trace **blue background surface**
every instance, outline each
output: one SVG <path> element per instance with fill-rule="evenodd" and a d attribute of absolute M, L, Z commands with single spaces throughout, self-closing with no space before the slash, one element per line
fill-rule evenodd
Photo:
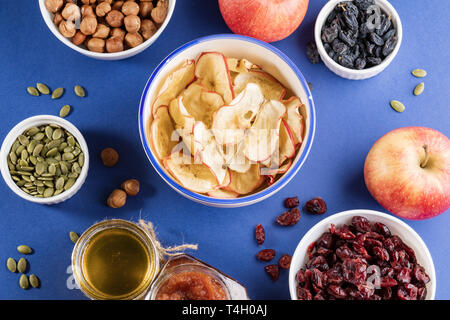
<path fill-rule="evenodd" d="M 252 206 L 236 209 L 210 208 L 187 200 L 168 187 L 153 170 L 144 153 L 138 136 L 137 113 L 141 92 L 150 74 L 161 60 L 177 47 L 200 36 L 229 32 L 219 12 L 217 1 L 178 0 L 173 17 L 167 28 L 153 45 L 141 54 L 127 60 L 107 62 L 90 59 L 66 47 L 51 34 L 41 17 L 37 1 L 28 1 L 26 10 L 14 1 L 2 1 L 0 16 L 2 39 L 0 43 L 0 58 L 2 65 L 0 76 L 0 136 L 2 140 L 15 124 L 32 115 L 57 114 L 62 104 L 70 104 L 75 108 L 67 119 L 75 124 L 86 137 L 91 156 L 89 175 L 84 186 L 72 199 L 58 205 L 43 206 L 26 202 L 14 194 L 4 182 L 0 182 L 1 203 L 0 208 L 0 299 L 85 299 L 81 291 L 68 289 L 66 282 L 70 276 L 67 272 L 73 245 L 68 236 L 70 230 L 81 233 L 96 221 L 114 217 L 137 221 L 140 217 L 153 221 L 163 245 L 198 243 L 200 249 L 192 254 L 245 284 L 252 299 L 289 299 L 288 272 L 283 271 L 278 282 L 273 283 L 264 272 L 263 264 L 254 258 L 259 249 L 254 239 L 254 226 L 261 223 L 266 227 L 267 239 L 263 248 L 274 248 L 279 253 L 292 253 L 304 233 L 322 218 L 344 210 L 362 208 L 384 211 L 369 194 L 364 184 L 362 170 L 365 157 L 375 140 L 392 129 L 404 126 L 428 126 L 450 136 L 450 121 L 448 105 L 450 98 L 449 60 L 450 40 L 446 32 L 450 19 L 450 7 L 446 1 L 392 1 L 402 19 L 404 32 L 403 42 L 397 57 L 380 76 L 364 81 L 349 81 L 336 76 L 322 64 L 312 65 L 305 56 L 305 44 L 312 39 L 315 18 L 326 1 L 312 0 L 304 21 L 298 30 L 286 39 L 273 44 L 294 61 L 314 88 L 312 92 L 316 104 L 317 122 L 316 134 L 310 155 L 302 169 L 286 187 L 271 198 Z M 440 216 L 426 221 L 408 222 L 423 238 L 432 253 L 437 273 L 437 299 L 450 299 L 450 275 L 447 270 L 450 263 L 448 233 L 450 214 L 446 212 Z M 283 199 L 297 194 L 302 203 L 316 196 L 323 196 L 330 210 L 323 216 L 314 216 L 303 213 L 299 223 L 292 228 L 281 228 L 274 223 L 275 216 L 283 212 Z M 24 291 L 18 287 L 18 275 L 8 272 L 4 263 L 8 257 L 20 258 L 15 248 L 20 244 L 29 244 L 36 252 L 27 258 L 32 265 L 29 272 L 39 275 L 42 288 Z M 111 209 L 105 205 L 106 198 L 123 180 L 134 177 L 142 182 L 142 192 L 120 209 Z M 33 97 L 27 94 L 25 88 L 42 81 L 54 89 L 60 86 L 67 88 L 63 98 L 53 101 L 49 96 Z M 104 147 L 114 147 L 120 154 L 119 164 L 112 169 L 102 166 L 99 154 Z M 424 94 L 416 98 L 411 91 L 420 80 L 411 76 L 410 71 L 415 68 L 425 68 L 428 72 Z M 388 106 L 391 99 L 402 100 L 407 110 L 399 115 Z M 77 98 L 71 90 L 75 84 L 84 85 L 89 95 L 84 99 Z"/>

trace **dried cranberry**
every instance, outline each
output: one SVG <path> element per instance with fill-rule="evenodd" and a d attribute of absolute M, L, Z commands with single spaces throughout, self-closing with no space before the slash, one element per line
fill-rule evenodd
<path fill-rule="evenodd" d="M 258 245 L 262 245 L 264 243 L 265 239 L 265 231 L 262 225 L 260 224 L 259 223 L 256 227 L 255 234 Z"/>
<path fill-rule="evenodd" d="M 289 211 L 288 211 L 277 217 L 276 221 L 279 225 L 284 226 L 290 226 L 294 225 L 299 221 L 300 215 L 300 211 L 298 208 L 294 208 Z"/>
<path fill-rule="evenodd" d="M 351 283 L 358 287 L 363 284 L 366 280 L 367 275 L 366 270 L 367 266 L 359 257 L 354 259 L 345 259 L 342 264 L 343 275 L 343 279 L 347 282 Z"/>
<path fill-rule="evenodd" d="M 357 231 L 362 232 L 367 232 L 371 231 L 371 225 L 368 219 L 364 217 L 360 216 L 354 216 L 351 221 L 351 224 L 355 227 Z"/>
<path fill-rule="evenodd" d="M 397 281 L 395 279 L 388 276 L 387 276 L 380 278 L 380 287 L 393 287 L 397 285 Z"/>
<path fill-rule="evenodd" d="M 266 249 L 259 251 L 257 255 L 257 258 L 262 261 L 268 261 L 272 260 L 275 256 L 275 250 L 271 249 Z"/>
<path fill-rule="evenodd" d="M 401 283 L 407 284 L 411 282 L 411 270 L 410 270 L 406 268 L 401 268 L 397 274 L 397 280 Z"/>
<path fill-rule="evenodd" d="M 321 197 L 317 197 L 315 198 L 310 200 L 306 202 L 305 207 L 306 210 L 311 213 L 316 214 L 323 214 L 327 211 L 327 207 L 325 202 Z"/>
<path fill-rule="evenodd" d="M 312 269 L 311 274 L 311 280 L 315 287 L 322 289 L 323 287 L 324 282 L 326 282 L 326 277 L 324 277 L 324 275 L 320 270 L 316 269 Z"/>
<path fill-rule="evenodd" d="M 307 248 L 307 254 L 309 259 L 310 259 L 314 256 L 313 255 L 312 253 L 315 247 L 316 242 L 312 242 Z"/>
<path fill-rule="evenodd" d="M 425 300 L 427 294 L 427 290 L 426 287 L 420 287 L 419 289 L 418 287 L 417 296 L 417 300 Z"/>
<path fill-rule="evenodd" d="M 305 271 L 304 269 L 300 269 L 297 273 L 296 275 L 296 279 L 299 284 L 305 284 L 306 280 Z"/>
<path fill-rule="evenodd" d="M 329 294 L 335 297 L 340 299 L 344 299 L 347 295 L 347 294 L 344 289 L 337 285 L 330 285 L 329 287 L 328 285 L 327 291 Z"/>
<path fill-rule="evenodd" d="M 333 235 L 329 232 L 325 232 L 316 242 L 316 246 L 318 247 L 331 248 L 334 242 Z"/>
<path fill-rule="evenodd" d="M 341 284 L 343 281 L 341 265 L 339 264 L 337 264 L 332 267 L 332 268 L 328 270 L 326 274 L 327 276 L 327 282 L 330 284 Z"/>
<path fill-rule="evenodd" d="M 312 299 L 312 295 L 310 291 L 309 290 L 304 288 L 298 287 L 297 290 L 297 296 L 298 300 L 310 300 Z"/>
<path fill-rule="evenodd" d="M 322 271 L 327 271 L 329 268 L 328 264 L 324 256 L 317 256 L 313 258 L 308 262 L 307 261 L 306 267 L 309 269 L 316 268 Z"/>
<path fill-rule="evenodd" d="M 413 274 L 415 279 L 420 283 L 424 285 L 428 283 L 430 280 L 429 276 L 426 273 L 423 267 L 419 265 L 416 265 L 413 270 Z"/>
<path fill-rule="evenodd" d="M 374 231 L 384 236 L 385 237 L 390 237 L 391 235 L 391 233 L 388 227 L 385 225 L 381 223 L 377 222 L 378 223 L 374 223 L 373 230 L 374 228 Z"/>
<path fill-rule="evenodd" d="M 417 287 L 411 284 L 406 284 L 404 285 L 399 287 L 397 291 L 397 295 L 399 299 L 404 300 L 416 300 L 417 298 L 418 291 Z"/>
<path fill-rule="evenodd" d="M 279 264 L 281 268 L 285 269 L 289 269 L 291 264 L 292 256 L 288 254 L 284 254 L 279 260 Z"/>
<path fill-rule="evenodd" d="M 347 244 L 336 249 L 336 253 L 337 257 L 338 257 L 343 261 L 344 259 L 351 258 L 353 257 L 353 253 L 347 246 Z"/>
<path fill-rule="evenodd" d="M 332 249 L 328 249 L 323 247 L 320 247 L 316 249 L 315 254 L 318 255 L 326 256 L 334 251 L 330 250 Z"/>
<path fill-rule="evenodd" d="M 297 196 L 294 197 L 286 198 L 284 202 L 285 207 L 290 209 L 298 206 L 299 204 L 299 200 Z"/>
<path fill-rule="evenodd" d="M 364 246 L 359 244 L 355 242 L 354 244 L 353 242 L 353 249 L 356 253 L 359 256 L 364 258 L 365 259 L 370 259 L 371 257 L 368 253 Z"/>
<path fill-rule="evenodd" d="M 276 264 L 271 264 L 273 265 L 269 265 L 265 266 L 265 270 L 268 275 L 270 276 L 273 281 L 277 281 L 279 277 L 280 271 L 280 269 L 278 265 Z"/>
<path fill-rule="evenodd" d="M 333 234 L 337 235 L 340 238 L 346 240 L 352 239 L 356 238 L 355 234 L 352 233 L 347 225 L 343 225 L 342 227 L 338 228 L 335 227 L 334 224 L 331 224 L 330 228 L 330 232 Z"/>
<path fill-rule="evenodd" d="M 379 259 L 382 261 L 389 261 L 389 254 L 387 250 L 381 247 L 374 247 L 372 250 L 374 255 Z"/>
<path fill-rule="evenodd" d="M 266 183 L 268 186 L 272 185 L 275 181 L 275 177 L 272 175 L 266 175 L 265 177 Z"/>

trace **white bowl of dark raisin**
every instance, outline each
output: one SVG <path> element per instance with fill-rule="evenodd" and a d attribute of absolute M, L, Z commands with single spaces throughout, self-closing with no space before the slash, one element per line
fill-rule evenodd
<path fill-rule="evenodd" d="M 388 300 L 392 299 L 431 300 L 435 299 L 436 283 L 435 267 L 428 248 L 420 236 L 407 224 L 394 216 L 377 211 L 357 209 L 338 213 L 330 216 L 320 221 L 305 234 L 299 243 L 293 255 L 289 273 L 289 291 L 292 299 L 313 299 Z"/>
<path fill-rule="evenodd" d="M 315 29 L 315 40 L 318 52 L 323 62 L 332 72 L 346 79 L 359 80 L 370 78 L 382 72 L 394 59 L 401 45 L 402 39 L 402 25 L 399 15 L 392 5 L 387 0 L 354 0 L 350 1 L 330 0 L 321 10 L 316 20 Z"/>

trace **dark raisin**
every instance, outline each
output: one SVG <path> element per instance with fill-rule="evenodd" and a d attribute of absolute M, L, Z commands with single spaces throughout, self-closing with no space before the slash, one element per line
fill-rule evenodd
<path fill-rule="evenodd" d="M 342 15 L 344 21 L 347 26 L 352 30 L 358 30 L 359 26 L 356 16 L 349 11 L 345 11 Z"/>
<path fill-rule="evenodd" d="M 372 66 L 375 66 L 380 64 L 382 60 L 380 59 L 382 58 L 374 57 L 368 57 L 367 60 Z"/>
<path fill-rule="evenodd" d="M 266 249 L 259 251 L 257 255 L 257 258 L 262 261 L 268 261 L 272 260 L 275 256 L 275 250 L 271 249 Z"/>
<path fill-rule="evenodd" d="M 306 202 L 305 206 L 305 210 L 311 213 L 316 214 L 324 214 L 327 210 L 327 206 L 324 200 L 320 197 L 316 197 Z"/>
<path fill-rule="evenodd" d="M 365 45 L 366 49 L 366 53 L 369 55 L 373 55 L 375 50 L 376 45 L 368 41 L 366 41 Z"/>
<path fill-rule="evenodd" d="M 352 2 L 348 1 L 347 1 L 343 3 L 345 4 L 345 10 L 349 12 L 356 17 L 360 16 L 359 15 L 359 11 L 358 7 L 355 6 Z"/>
<path fill-rule="evenodd" d="M 354 64 L 353 65 L 353 60 L 350 55 L 343 54 L 345 55 L 340 55 L 338 58 L 338 63 L 347 68 L 353 68 Z"/>
<path fill-rule="evenodd" d="M 279 260 L 279 264 L 282 269 L 289 269 L 291 264 L 292 256 L 288 254 L 283 254 L 281 258 Z"/>
<path fill-rule="evenodd" d="M 384 34 L 383 39 L 385 42 L 396 34 L 396 30 L 394 29 L 392 29 L 388 31 Z"/>
<path fill-rule="evenodd" d="M 260 224 L 259 223 L 256 227 L 255 234 L 256 240 L 258 244 L 258 245 L 262 245 L 264 243 L 265 239 L 265 231 L 262 225 Z"/>
<path fill-rule="evenodd" d="M 363 11 L 366 11 L 371 6 L 375 4 L 375 0 L 354 0 L 355 5 Z"/>
<path fill-rule="evenodd" d="M 300 211 L 298 208 L 294 208 L 282 214 L 276 218 L 276 221 L 279 225 L 284 226 L 290 226 L 294 225 L 299 221 L 300 215 Z"/>
<path fill-rule="evenodd" d="M 355 61 L 354 65 L 356 69 L 361 70 L 365 68 L 366 64 L 366 59 L 364 58 L 357 58 Z"/>
<path fill-rule="evenodd" d="M 332 47 L 335 53 L 342 55 L 343 53 L 347 52 L 348 48 L 348 46 L 344 43 L 336 39 L 332 44 Z"/>
<path fill-rule="evenodd" d="M 385 15 L 383 15 L 381 23 L 379 27 L 380 28 L 377 28 L 376 32 L 379 36 L 383 36 L 389 29 L 391 26 L 391 22 L 390 18 Z"/>
<path fill-rule="evenodd" d="M 383 46 L 384 44 L 384 40 L 379 35 L 374 32 L 371 32 L 369 36 L 370 41 L 378 46 Z"/>
<path fill-rule="evenodd" d="M 278 265 L 276 264 L 271 264 L 273 265 L 268 265 L 264 267 L 264 268 L 266 272 L 270 277 L 273 281 L 277 281 L 279 277 L 280 271 L 280 269 Z"/>
<path fill-rule="evenodd" d="M 299 200 L 297 196 L 294 197 L 286 198 L 284 202 L 285 207 L 288 208 L 293 208 L 298 206 L 299 204 Z"/>
<path fill-rule="evenodd" d="M 324 43 L 330 43 L 335 39 L 338 37 L 339 30 L 338 29 L 336 25 L 334 25 L 329 27 L 328 27 L 323 30 L 321 38 Z"/>
<path fill-rule="evenodd" d="M 386 57 L 387 56 L 393 51 L 394 51 L 395 47 L 397 43 L 397 36 L 393 36 L 387 40 L 384 45 L 382 50 L 382 54 Z"/>
<path fill-rule="evenodd" d="M 340 30 L 338 34 L 339 38 L 340 39 L 346 44 L 351 47 L 355 46 L 357 38 L 357 33 L 356 33 L 351 30 L 347 31 L 344 31 Z M 335 38 L 332 40 L 333 41 Z"/>
<path fill-rule="evenodd" d="M 314 64 L 316 64 L 320 62 L 320 58 L 316 44 L 314 41 L 312 41 L 307 44 L 306 51 L 308 59 Z"/>

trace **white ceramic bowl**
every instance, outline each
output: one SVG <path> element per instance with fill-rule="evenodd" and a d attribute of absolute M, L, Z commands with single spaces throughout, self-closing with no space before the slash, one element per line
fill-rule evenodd
<path fill-rule="evenodd" d="M 88 147 L 83 136 L 77 128 L 70 122 L 62 118 L 51 115 L 39 115 L 25 119 L 12 128 L 4 140 L 0 150 L 0 167 L 1 173 L 6 183 L 12 191 L 22 198 L 29 201 L 41 204 L 54 204 L 62 202 L 70 198 L 77 193 L 86 179 L 89 167 L 89 156 Z M 7 158 L 13 144 L 16 140 L 18 136 L 31 127 L 43 125 L 45 124 L 55 124 L 60 126 L 70 132 L 76 139 L 80 145 L 81 149 L 85 156 L 85 161 L 80 174 L 75 183 L 69 190 L 63 192 L 58 195 L 47 198 L 40 198 L 29 195 L 20 189 L 12 179 L 8 169 Z"/>
<path fill-rule="evenodd" d="M 76 51 L 80 53 L 89 57 L 98 59 L 103 60 L 119 60 L 131 57 L 143 51 L 153 44 L 165 29 L 171 18 L 175 7 L 176 0 L 169 0 L 169 5 L 167 17 L 155 34 L 151 37 L 138 46 L 127 50 L 115 53 L 99 53 L 90 51 L 81 46 L 74 45 L 71 40 L 63 36 L 59 31 L 57 27 L 53 22 L 53 18 L 54 14 L 48 11 L 45 6 L 45 0 L 39 0 L 39 4 L 41 13 L 44 20 L 47 26 L 54 35 L 63 43 L 67 46 Z"/>
<path fill-rule="evenodd" d="M 303 237 L 297 247 L 293 255 L 289 273 L 289 287 L 291 298 L 297 301 L 297 292 L 296 273 L 304 266 L 308 259 L 307 253 L 307 249 L 310 244 L 318 239 L 323 233 L 327 232 L 331 224 L 338 226 L 345 224 L 350 224 L 353 216 L 361 216 L 365 217 L 371 222 L 380 222 L 384 224 L 389 228 L 393 235 L 397 235 L 410 247 L 415 251 L 416 256 L 418 263 L 424 267 L 431 280 L 427 285 L 427 293 L 426 300 L 432 300 L 435 298 L 436 284 L 436 277 L 434 265 L 431 255 L 426 245 L 420 236 L 409 226 L 404 222 L 399 219 L 388 214 L 376 211 L 358 209 L 338 213 L 320 221 L 309 230 Z"/>
<path fill-rule="evenodd" d="M 321 58 L 325 65 L 334 73 L 344 78 L 354 80 L 361 80 L 370 78 L 380 73 L 390 64 L 397 54 L 402 42 L 402 26 L 400 18 L 397 12 L 389 2 L 385 0 L 375 0 L 375 3 L 386 13 L 391 16 L 392 22 L 397 31 L 398 40 L 393 52 L 384 59 L 380 65 L 361 70 L 350 69 L 342 66 L 335 62 L 327 53 L 323 45 L 321 38 L 321 34 L 322 28 L 328 16 L 338 3 L 343 2 L 343 0 L 329 0 L 321 10 L 316 20 L 314 33 L 315 35 L 315 41 Z"/>
<path fill-rule="evenodd" d="M 142 95 L 139 110 L 139 127 L 141 140 L 145 151 L 151 163 L 157 172 L 169 186 L 184 196 L 194 201 L 207 205 L 219 207 L 238 207 L 252 204 L 267 198 L 279 190 L 289 182 L 300 169 L 307 157 L 312 144 L 315 128 L 315 113 L 313 100 L 309 88 L 305 79 L 294 63 L 280 51 L 271 45 L 249 37 L 232 34 L 223 34 L 204 37 L 187 43 L 174 51 L 160 63 L 148 80 Z M 233 199 L 221 199 L 210 197 L 193 192 L 182 187 L 165 169 L 155 155 L 149 142 L 149 125 L 152 121 L 151 106 L 160 87 L 162 82 L 175 68 L 188 59 L 197 59 L 201 53 L 207 51 L 214 51 L 223 53 L 226 57 L 245 58 L 260 66 L 266 71 L 270 73 L 286 87 L 291 89 L 292 93 L 300 98 L 305 105 L 306 115 L 306 123 L 303 143 L 289 170 L 275 183 L 261 191 L 250 195 Z"/>

